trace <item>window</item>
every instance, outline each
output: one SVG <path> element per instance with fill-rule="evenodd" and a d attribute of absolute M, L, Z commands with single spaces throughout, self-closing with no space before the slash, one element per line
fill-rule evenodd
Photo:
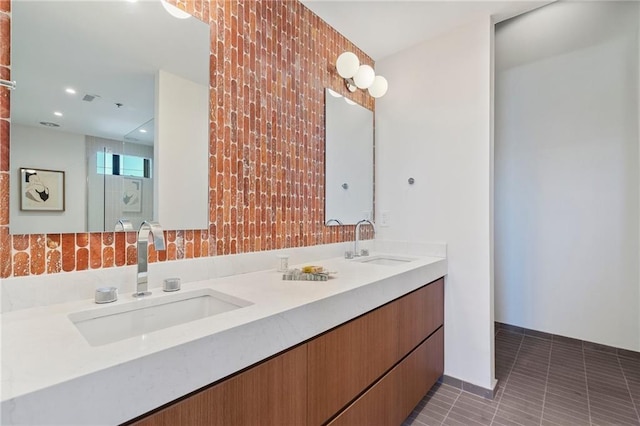
<path fill-rule="evenodd" d="M 151 159 L 136 156 L 128 155 L 106 153 L 100 150 L 97 154 L 97 173 L 100 174 L 129 176 L 151 178 L 152 174 Z"/>

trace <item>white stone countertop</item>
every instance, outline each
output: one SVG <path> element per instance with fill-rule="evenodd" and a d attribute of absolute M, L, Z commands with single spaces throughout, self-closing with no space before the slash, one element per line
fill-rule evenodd
<path fill-rule="evenodd" d="M 71 313 L 132 302 L 130 294 L 120 294 L 118 302 L 98 306 L 90 299 L 9 312 L 1 315 L 2 333 L 1 424 L 49 424 L 82 425 L 119 424 L 236 372 L 360 315 L 447 274 L 446 258 L 413 255 L 414 261 L 392 265 L 366 264 L 341 258 L 332 258 L 305 264 L 319 265 L 338 273 L 327 282 L 301 281 L 284 281 L 280 272 L 269 270 L 182 284 L 182 292 L 207 288 L 252 302 L 249 306 L 131 338 L 100 346 L 90 346 L 67 316 Z M 166 297 L 170 294 L 154 289 L 152 298 Z"/>

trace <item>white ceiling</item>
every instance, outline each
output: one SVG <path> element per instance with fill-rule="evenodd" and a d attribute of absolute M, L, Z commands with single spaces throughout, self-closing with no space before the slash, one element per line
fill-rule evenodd
<path fill-rule="evenodd" d="M 337 0 L 301 0 L 303 4 L 342 34 L 375 60 L 380 59 L 483 17 L 492 16 L 498 22 L 553 2 L 547 0 L 525 1 L 467 1 L 445 0 L 438 1 L 418 0 L 409 1 L 395 0 L 351 0 L 347 1 Z"/>
<path fill-rule="evenodd" d="M 14 1 L 12 8 L 12 78 L 17 81 L 17 89 L 12 93 L 11 114 L 13 123 L 36 126 L 42 121 L 60 123 L 59 130 L 120 140 L 128 133 L 154 116 L 154 75 L 159 68 L 206 85 L 208 81 L 209 28 L 194 18 L 183 20 L 175 19 L 165 12 L 158 0 L 132 2 L 124 1 L 48 1 Z M 304 4 L 371 56 L 377 60 L 484 16 L 494 15 L 497 22 L 548 3 L 550 1 L 430 1 L 302 0 Z M 85 94 L 98 95 L 92 103 L 81 101 Z M 79 92 L 71 97 L 63 91 L 67 87 L 73 87 Z M 63 117 L 53 116 L 54 111 L 63 112 Z"/>

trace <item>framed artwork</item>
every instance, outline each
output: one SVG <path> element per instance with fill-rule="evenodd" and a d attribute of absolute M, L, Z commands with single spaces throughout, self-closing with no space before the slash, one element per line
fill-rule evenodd
<path fill-rule="evenodd" d="M 142 211 L 142 179 L 134 178 L 123 178 L 123 185 L 122 208 L 122 212 L 134 212 L 138 213 Z"/>
<path fill-rule="evenodd" d="M 31 168 L 20 168 L 20 210 L 25 211 L 59 211 L 61 212 L 65 210 L 65 172 L 50 170 Z"/>

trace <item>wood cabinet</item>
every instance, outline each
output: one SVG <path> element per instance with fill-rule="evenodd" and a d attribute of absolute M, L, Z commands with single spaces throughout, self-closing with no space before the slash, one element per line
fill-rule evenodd
<path fill-rule="evenodd" d="M 415 350 L 411 357 L 407 357 L 407 361 L 403 361 L 406 365 L 401 371 L 397 387 L 398 399 L 397 405 L 402 415 L 402 420 L 404 420 L 442 375 L 444 371 L 444 328 L 441 327 Z"/>
<path fill-rule="evenodd" d="M 301 345 L 218 384 L 171 405 L 133 424 L 140 426 L 184 426 L 191 425 L 195 426 L 266 425 L 280 426 L 285 425 L 302 425 L 306 423 L 307 407 L 307 351 L 305 345 Z"/>
<path fill-rule="evenodd" d="M 397 304 L 388 304 L 366 315 L 362 316 L 307 343 L 309 360 L 308 377 L 309 390 L 308 425 L 321 425 L 382 375 L 397 361 Z"/>
<path fill-rule="evenodd" d="M 341 426 L 400 425 L 442 374 L 444 366 L 444 359 L 442 349 L 444 342 L 444 333 L 441 327 L 436 333 L 422 343 L 373 386 L 329 423 L 330 426 Z"/>
<path fill-rule="evenodd" d="M 444 323 L 444 280 L 442 278 L 429 285 L 423 287 L 401 298 L 397 301 L 399 320 L 398 336 L 399 352 L 402 357 L 419 344 L 439 327 Z"/>
<path fill-rule="evenodd" d="M 321 425 L 355 398 L 365 389 L 379 378 L 432 333 L 443 324 L 443 279 L 417 290 L 312 340 L 308 344 L 309 388 L 308 425 Z"/>
<path fill-rule="evenodd" d="M 444 369 L 444 279 L 442 278 L 413 292 L 333 329 L 298 346 L 219 383 L 185 398 L 130 424 L 141 426 L 170 425 L 323 425 L 399 425 L 442 374 Z"/>

